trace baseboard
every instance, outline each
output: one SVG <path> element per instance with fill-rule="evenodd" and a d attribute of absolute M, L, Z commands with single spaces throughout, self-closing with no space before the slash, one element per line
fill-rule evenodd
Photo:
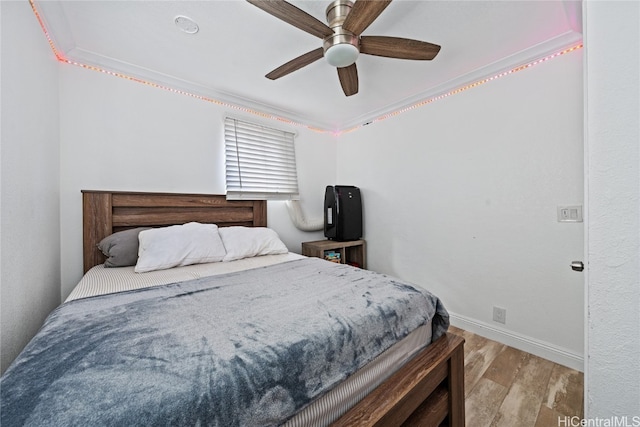
<path fill-rule="evenodd" d="M 535 355 L 582 372 L 584 371 L 584 358 L 580 355 L 574 353 L 566 349 L 554 345 L 493 326 L 480 321 L 449 312 L 450 320 L 453 326 L 463 329 L 486 338 L 492 339 L 501 343 Z"/>

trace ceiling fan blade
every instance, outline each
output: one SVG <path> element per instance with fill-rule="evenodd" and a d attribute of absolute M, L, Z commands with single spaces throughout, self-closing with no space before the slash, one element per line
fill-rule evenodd
<path fill-rule="evenodd" d="M 350 96 L 358 93 L 358 78 L 357 69 L 355 63 L 347 67 L 341 68 L 337 68 L 338 74 L 339 79 L 343 90 L 346 96 Z"/>
<path fill-rule="evenodd" d="M 246 0 L 251 4 L 280 19 L 296 27 L 317 37 L 324 38 L 333 35 L 333 30 L 325 24 L 312 16 L 293 5 L 283 0 Z"/>
<path fill-rule="evenodd" d="M 360 40 L 360 53 L 385 57 L 394 58 L 416 60 L 431 60 L 437 55 L 441 47 L 438 45 L 422 41 L 395 37 L 379 36 L 362 36 Z"/>
<path fill-rule="evenodd" d="M 351 9 L 344 22 L 342 28 L 355 34 L 360 35 L 382 12 L 391 2 L 391 0 L 357 0 Z"/>
<path fill-rule="evenodd" d="M 267 74 L 265 77 L 274 80 L 284 76 L 303 67 L 312 63 L 323 57 L 323 48 L 318 48 L 300 56 L 286 63 Z"/>

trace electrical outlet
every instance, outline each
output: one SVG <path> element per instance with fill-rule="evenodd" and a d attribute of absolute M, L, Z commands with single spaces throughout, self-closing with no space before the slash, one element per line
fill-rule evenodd
<path fill-rule="evenodd" d="M 493 309 L 493 320 L 499 323 L 506 324 L 506 309 L 494 306 Z"/>
<path fill-rule="evenodd" d="M 582 205 L 575 206 L 557 206 L 557 214 L 558 222 L 583 222 Z"/>

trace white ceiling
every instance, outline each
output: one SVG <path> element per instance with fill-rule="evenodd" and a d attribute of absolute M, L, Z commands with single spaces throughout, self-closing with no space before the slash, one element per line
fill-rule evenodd
<path fill-rule="evenodd" d="M 67 59 L 136 77 L 236 105 L 253 109 L 326 130 L 339 130 L 359 125 L 395 110 L 471 82 L 506 70 L 578 43 L 582 38 L 581 1 L 474 1 L 423 1 L 395 0 L 363 34 L 392 36 L 418 39 L 441 45 L 441 51 L 433 61 L 412 61 L 361 55 L 358 59 L 359 93 L 348 98 L 342 93 L 335 68 L 321 60 L 273 82 L 263 76 L 291 59 L 321 46 L 321 40 L 272 16 L 243 0 L 213 1 L 78 1 L 36 0 L 35 4 L 56 47 Z M 325 23 L 325 10 L 330 1 L 310 1 L 292 0 L 293 4 Z M 182 32 L 174 23 L 176 15 L 184 15 L 197 22 L 200 31 L 193 35 Z"/>

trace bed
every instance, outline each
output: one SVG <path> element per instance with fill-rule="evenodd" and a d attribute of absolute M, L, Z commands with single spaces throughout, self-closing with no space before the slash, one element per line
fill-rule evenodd
<path fill-rule="evenodd" d="M 57 419 L 59 423 L 72 424 L 87 418 L 105 426 L 125 422 L 130 425 L 308 425 L 361 426 L 437 425 L 464 426 L 464 384 L 463 339 L 446 332 L 446 312 L 436 297 L 387 276 L 347 266 L 283 252 L 250 258 L 194 265 L 136 274 L 133 268 L 104 268 L 105 256 L 96 246 L 108 235 L 141 227 L 167 227 L 178 224 L 216 224 L 223 236 L 253 228 L 256 233 L 267 226 L 266 201 L 228 201 L 222 195 L 83 191 L 83 252 L 85 276 L 68 300 L 46 320 L 45 325 L 2 377 L 2 425 L 37 425 Z M 145 340 L 152 329 L 158 338 L 172 335 L 178 327 L 180 334 L 200 337 L 198 329 L 206 322 L 214 304 L 216 320 L 208 339 L 221 335 L 221 342 L 234 344 L 215 348 L 215 352 L 232 352 L 225 360 L 237 360 L 243 371 L 236 377 L 224 375 L 218 359 L 210 366 L 202 364 L 203 354 L 212 349 L 206 342 L 196 349 L 198 339 L 174 342 L 168 339 Z M 96 286 L 104 272 L 132 277 L 123 293 Z M 266 334 L 274 339 L 295 341 L 295 352 L 283 355 L 279 345 L 269 345 L 267 354 L 253 349 L 254 341 L 261 341 Z M 365 318 L 344 318 L 337 314 L 341 303 L 348 312 L 358 305 L 373 306 L 386 314 Z M 331 317 L 336 334 L 321 337 L 323 351 L 312 339 L 291 338 L 307 327 L 310 336 L 320 332 L 325 317 Z M 384 305 L 406 299 L 411 304 L 433 304 L 433 315 L 428 321 L 410 305 L 406 314 Z M 294 325 L 283 323 L 282 301 L 294 301 L 306 315 Z M 252 359 L 284 359 L 295 375 L 280 367 L 250 367 Z M 303 302 L 307 296 L 314 306 L 326 292 L 335 292 L 333 299 L 321 302 L 329 307 L 326 313 L 313 313 Z M 381 333 L 351 340 L 351 323 L 362 324 Z M 220 397 L 210 386 L 227 380 L 237 395 Z M 180 356 L 180 372 L 169 371 L 167 359 Z M 157 343 L 171 347 L 171 356 L 156 356 Z M 136 393 L 114 392 L 108 384 L 124 385 Z M 266 393 L 254 385 L 273 371 L 273 377 L 264 379 Z M 154 287 L 135 280 L 156 276 Z M 100 346 L 118 355 L 107 357 L 94 349 Z M 197 395 L 186 397 L 186 406 L 179 406 L 177 394 Z M 72 326 L 91 318 L 91 324 L 75 331 Z M 37 404 L 47 392 L 54 404 Z M 227 410 L 244 405 L 251 401 L 244 413 Z M 52 349 L 54 344 L 66 348 L 60 357 Z M 332 371 L 334 366 L 349 366 L 351 372 Z M 90 347 L 80 360 L 76 347 Z M 214 416 L 209 413 L 215 405 L 224 407 Z M 127 339 L 113 338 L 115 327 Z M 143 356 L 130 357 L 140 348 L 145 348 Z M 298 357 L 306 363 L 301 371 L 296 365 Z M 135 401 L 134 413 L 122 414 Z M 272 301 L 273 293 L 290 299 Z M 234 347 L 241 350 L 242 358 L 233 355 Z M 241 320 L 231 320 L 233 313 L 241 313 Z M 350 292 L 359 298 L 346 297 L 340 292 Z M 337 351 L 344 348 L 350 352 L 346 357 Z M 292 302 L 284 311 L 296 311 Z M 136 371 L 130 368 L 144 364 L 144 369 Z M 391 318 L 402 318 L 402 322 L 391 323 Z M 378 289 L 392 294 L 377 295 Z M 266 308 L 256 305 L 266 301 Z"/>

